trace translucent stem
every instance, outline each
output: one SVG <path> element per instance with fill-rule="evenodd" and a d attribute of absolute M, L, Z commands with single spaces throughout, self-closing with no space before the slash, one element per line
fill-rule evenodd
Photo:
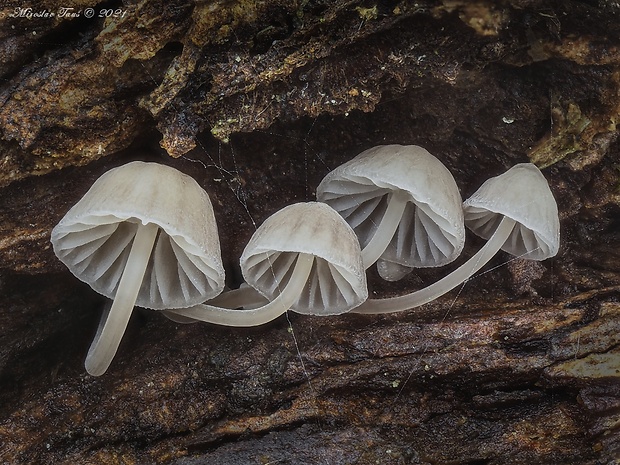
<path fill-rule="evenodd" d="M 191 318 L 178 315 L 172 311 L 168 310 L 160 310 L 163 315 L 170 320 L 176 323 L 181 324 L 192 324 L 198 322 L 198 320 L 195 320 Z"/>
<path fill-rule="evenodd" d="M 402 218 L 407 202 L 407 198 L 401 192 L 393 192 L 390 196 L 386 210 L 374 234 L 362 251 L 362 258 L 364 266 L 367 269 L 381 257 L 392 240 Z"/>
<path fill-rule="evenodd" d="M 150 223 L 146 225 L 140 224 L 137 229 L 125 268 L 121 277 L 117 291 L 112 305 L 108 312 L 103 315 L 96 335 L 91 345 L 86 358 L 85 367 L 88 373 L 94 376 L 99 376 L 105 373 L 111 362 L 117 350 L 129 320 L 141 286 L 158 230 L 157 225 Z"/>
<path fill-rule="evenodd" d="M 301 253 L 297 259 L 289 281 L 274 300 L 258 308 L 247 310 L 236 310 L 218 307 L 206 304 L 201 304 L 184 309 L 175 309 L 170 311 L 182 316 L 210 323 L 228 326 L 245 327 L 257 326 L 268 322 L 278 317 L 289 309 L 299 297 L 308 280 L 315 256 Z"/>
<path fill-rule="evenodd" d="M 509 237 L 515 225 L 515 221 L 509 218 L 504 217 L 496 230 L 484 246 L 464 264 L 450 274 L 433 284 L 427 287 L 407 295 L 384 299 L 369 299 L 361 305 L 351 311 L 353 313 L 378 314 L 402 311 L 423 305 L 443 295 L 468 279 L 479 270 L 498 252 Z"/>
<path fill-rule="evenodd" d="M 263 295 L 250 286 L 244 283 L 240 288 L 226 291 L 223 292 L 206 303 L 208 305 L 222 307 L 226 309 L 230 309 L 247 308 L 254 309 L 264 305 L 269 302 Z M 163 315 L 176 323 L 185 324 L 197 323 L 198 320 L 180 315 L 171 310 L 162 310 Z"/>
<path fill-rule="evenodd" d="M 210 305 L 233 309 L 242 308 L 257 308 L 266 304 L 268 300 L 254 288 L 244 283 L 237 289 L 225 291 L 207 302 Z"/>

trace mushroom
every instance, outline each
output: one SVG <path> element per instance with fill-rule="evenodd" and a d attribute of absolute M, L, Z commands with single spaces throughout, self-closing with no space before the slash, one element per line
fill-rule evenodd
<path fill-rule="evenodd" d="M 207 193 L 190 177 L 173 168 L 154 163 L 132 162 L 107 172 L 98 179 L 79 202 L 73 206 L 52 231 L 51 240 L 55 253 L 76 277 L 87 283 L 96 291 L 113 300 L 111 308 L 103 315 L 99 328 L 86 358 L 86 370 L 97 377 L 106 371 L 118 348 L 134 305 L 155 309 L 189 307 L 219 294 L 224 287 L 224 271 L 221 259 L 219 239 L 212 206 Z"/>
<path fill-rule="evenodd" d="M 437 282 L 425 288 L 403 296 L 385 299 L 369 300 L 353 311 L 361 313 L 385 313 L 406 310 L 425 304 L 442 295 L 467 280 L 480 269 L 501 249 L 513 255 L 539 261 L 555 256 L 559 250 L 560 231 L 557 205 L 546 180 L 538 168 L 529 162 L 514 166 L 506 172 L 488 180 L 463 204 L 466 225 L 476 234 L 486 239 L 486 244 L 463 265 Z"/>
<path fill-rule="evenodd" d="M 451 173 L 438 159 L 420 146 L 385 145 L 369 149 L 327 174 L 317 188 L 317 199 L 330 205 L 344 217 L 356 233 L 361 243 L 363 262 L 366 269 L 379 260 L 378 268 L 382 276 L 391 280 L 398 279 L 415 267 L 437 267 L 452 262 L 460 253 L 464 245 L 465 236 L 460 193 Z"/>
<path fill-rule="evenodd" d="M 368 297 L 365 272 L 362 262 L 360 246 L 354 232 L 338 213 L 326 204 L 314 202 L 291 204 L 271 216 L 255 231 L 240 259 L 242 273 L 246 282 L 270 302 L 257 308 L 238 310 L 219 307 L 205 303 L 189 308 L 172 310 L 178 315 L 216 324 L 247 327 L 267 323 L 290 309 L 298 313 L 317 315 L 335 315 L 347 312 L 359 305 Z M 226 298 L 223 294 L 219 301 L 224 302 Z"/>

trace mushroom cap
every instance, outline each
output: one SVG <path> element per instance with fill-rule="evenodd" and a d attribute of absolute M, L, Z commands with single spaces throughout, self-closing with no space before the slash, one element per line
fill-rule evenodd
<path fill-rule="evenodd" d="M 368 296 L 365 271 L 362 261 L 360 246 L 354 232 L 338 213 L 326 204 L 315 202 L 291 204 L 272 215 L 257 229 L 248 243 L 240 259 L 242 272 L 246 282 L 270 300 L 274 299 L 287 284 L 297 257 L 300 253 L 312 254 L 315 258 L 309 278 L 299 298 L 291 308 L 298 313 L 318 315 L 332 315 L 344 313 L 364 302 Z"/>
<path fill-rule="evenodd" d="M 466 225 L 478 236 L 488 240 L 497 228 L 503 216 L 509 217 L 517 223 L 510 237 L 502 247 L 503 250 L 513 255 L 535 260 L 543 260 L 554 256 L 558 253 L 560 238 L 560 229 L 557 205 L 545 178 L 539 169 L 532 163 L 522 163 L 514 166 L 504 173 L 488 180 L 468 199 L 463 204 Z"/>
<path fill-rule="evenodd" d="M 221 259 L 219 239 L 213 209 L 208 195 L 194 179 L 173 168 L 160 164 L 135 161 L 110 170 L 97 179 L 80 201 L 72 207 L 52 231 L 51 240 L 55 253 L 76 277 L 87 283 L 96 291 L 110 298 L 114 298 L 138 227 L 152 222 L 160 228 L 135 305 L 153 309 L 182 308 L 200 303 L 220 293 L 223 288 L 225 275 Z"/>
<path fill-rule="evenodd" d="M 443 164 L 426 150 L 420 146 L 385 145 L 369 149 L 329 173 L 317 187 L 317 199 L 331 206 L 342 215 L 353 228 L 363 248 L 368 244 L 386 210 L 390 193 L 399 192 L 407 198 L 407 206 L 397 230 L 388 247 L 381 258 L 391 262 L 410 267 L 436 267 L 452 262 L 462 251 L 465 239 L 461 196 L 453 176 Z"/>

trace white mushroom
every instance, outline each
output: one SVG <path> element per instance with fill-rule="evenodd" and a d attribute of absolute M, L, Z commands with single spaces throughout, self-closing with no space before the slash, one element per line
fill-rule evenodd
<path fill-rule="evenodd" d="M 462 251 L 465 236 L 461 200 L 458 188 L 450 172 L 438 159 L 419 146 L 385 145 L 369 149 L 329 173 L 317 187 L 317 199 L 331 206 L 343 216 L 354 230 L 360 240 L 364 265 L 368 268 L 379 259 L 378 268 L 383 277 L 392 280 L 400 278 L 414 267 L 437 267 L 452 262 Z"/>
<path fill-rule="evenodd" d="M 212 206 L 207 193 L 190 177 L 170 167 L 153 163 L 133 162 L 109 171 L 100 177 L 78 203 L 74 205 L 53 230 L 51 240 L 55 253 L 76 277 L 87 283 L 96 291 L 115 301 L 103 319 L 86 358 L 86 370 L 93 375 L 101 375 L 106 371 L 116 352 L 133 309 L 134 305 L 154 309 L 187 307 L 202 302 L 219 294 L 224 286 L 224 271 L 221 259 L 218 233 Z"/>
<path fill-rule="evenodd" d="M 474 233 L 488 240 L 486 244 L 462 266 L 432 285 L 407 295 L 385 299 L 369 300 L 353 311 L 361 313 L 383 313 L 407 310 L 427 303 L 444 294 L 468 279 L 481 268 L 501 249 L 511 254 L 534 260 L 542 260 L 555 256 L 558 252 L 560 236 L 557 205 L 546 180 L 538 168 L 530 163 L 516 165 L 501 175 L 488 180 L 463 204 L 466 224 Z"/>
<path fill-rule="evenodd" d="M 270 301 L 266 304 L 249 310 L 234 310 L 206 304 L 197 305 L 192 308 L 173 310 L 178 315 L 212 323 L 231 326 L 254 326 L 268 322 L 290 309 L 298 313 L 318 315 L 334 315 L 344 313 L 361 304 L 368 296 L 365 273 L 362 263 L 360 246 L 355 234 L 345 221 L 330 207 L 322 203 L 310 202 L 290 205 L 272 215 L 257 229 L 244 250 L 240 260 L 243 275 L 248 284 Z M 226 296 L 217 299 L 224 303 Z"/>

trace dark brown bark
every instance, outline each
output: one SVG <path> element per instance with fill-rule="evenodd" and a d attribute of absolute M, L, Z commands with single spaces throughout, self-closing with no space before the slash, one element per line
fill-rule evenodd
<path fill-rule="evenodd" d="M 32 10 L 56 12 L 55 18 L 14 17 L 19 4 L 4 8 L 0 17 L 0 270 L 0 462 L 4 463 L 333 464 L 616 464 L 620 462 L 620 149 L 616 125 L 620 118 L 620 4 L 610 1 L 403 2 L 301 1 L 144 2 L 113 5 L 125 14 L 119 18 L 85 18 L 87 1 L 76 4 L 80 18 L 59 18 L 57 6 L 42 2 Z M 99 379 L 85 375 L 83 361 L 104 300 L 68 273 L 54 256 L 48 241 L 51 228 L 105 170 L 136 158 L 167 163 L 195 177 L 213 198 L 230 286 L 239 284 L 237 260 L 256 225 L 285 204 L 314 199 L 314 189 L 327 172 L 366 148 L 387 142 L 424 145 L 451 169 L 465 199 L 486 179 L 528 159 L 542 168 L 561 209 L 562 242 L 559 256 L 538 264 L 499 254 L 483 274 L 436 302 L 400 315 L 317 318 L 291 314 L 267 325 L 249 329 L 175 324 L 152 311 L 137 310 L 111 369 Z M 395 295 L 429 284 L 473 254 L 483 243 L 470 235 L 462 258 L 454 266 L 418 272 L 399 283 L 385 284 L 371 271 L 370 285 L 375 296 Z"/>

